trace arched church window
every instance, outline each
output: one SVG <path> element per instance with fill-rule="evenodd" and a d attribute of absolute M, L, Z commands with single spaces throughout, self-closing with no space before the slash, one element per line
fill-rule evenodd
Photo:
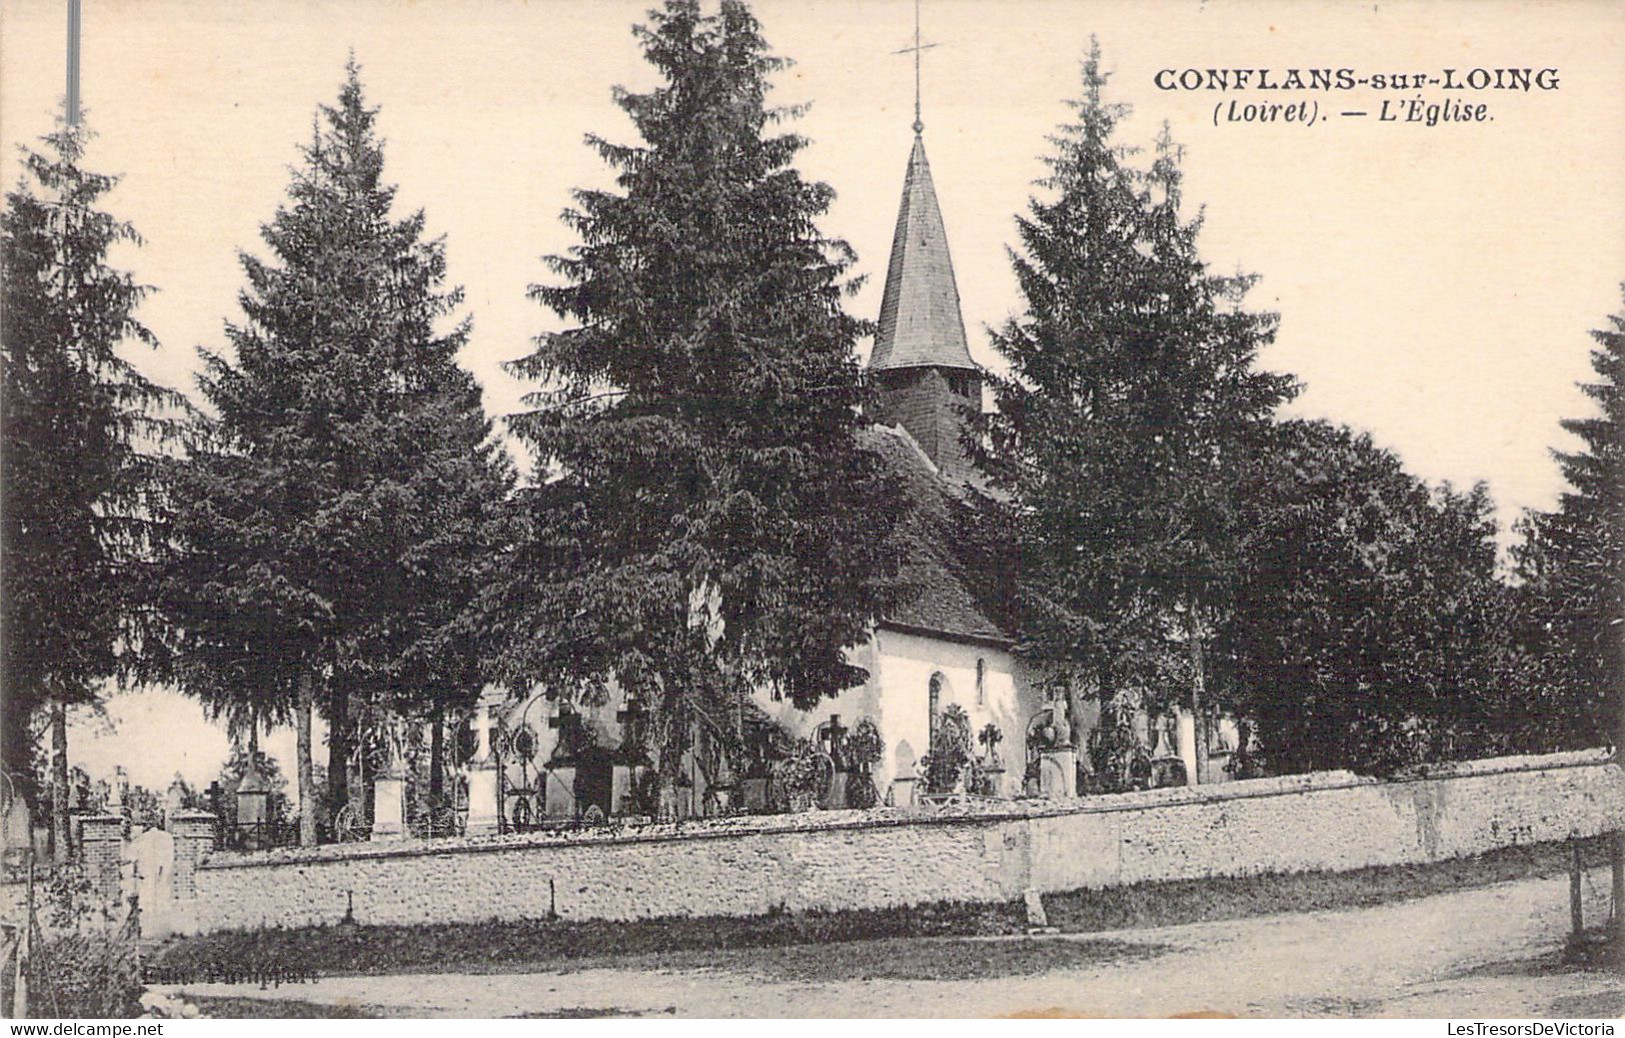
<path fill-rule="evenodd" d="M 986 658 L 977 658 L 975 676 L 976 702 L 978 706 L 985 706 L 987 701 L 986 692 Z"/>

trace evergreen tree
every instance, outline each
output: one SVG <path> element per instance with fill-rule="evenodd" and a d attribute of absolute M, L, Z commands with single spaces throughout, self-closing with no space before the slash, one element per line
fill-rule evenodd
<path fill-rule="evenodd" d="M 833 198 L 828 186 L 804 181 L 790 163 L 805 141 L 768 130 L 793 112 L 765 106 L 769 75 L 786 63 L 770 54 L 746 5 L 730 0 L 708 16 L 691 0 L 671 0 L 634 32 L 663 83 L 651 91 L 615 95 L 643 138 L 640 146 L 588 140 L 617 172 L 618 191 L 580 191 L 565 218 L 583 243 L 549 263 L 564 283 L 533 289 L 533 295 L 576 327 L 539 338 L 537 350 L 513 367 L 545 384 L 512 427 L 533 451 L 546 478 L 525 493 L 531 533 L 512 564 L 498 609 L 507 644 L 503 670 L 512 684 L 545 681 L 562 695 L 592 699 L 614 682 L 647 706 L 660 768 L 669 778 L 695 732 L 723 747 L 735 746 L 744 702 L 752 688 L 769 688 L 805 707 L 865 680 L 844 652 L 863 641 L 893 591 L 885 539 L 901 508 L 900 491 L 859 441 L 861 389 L 853 346 L 864 325 L 842 311 L 853 254 L 815 226 Z"/>
<path fill-rule="evenodd" d="M 1625 635 L 1625 311 L 1610 318 L 1611 327 L 1592 332 L 1599 348 L 1593 349 L 1590 360 L 1599 380 L 1580 387 L 1599 406 L 1597 415 L 1561 421 L 1563 429 L 1581 439 L 1582 450 L 1555 453 L 1569 487 L 1554 512 L 1531 514 L 1521 525 L 1525 540 L 1514 549 L 1523 607 L 1522 635 L 1540 666 L 1533 690 L 1545 699 L 1549 720 L 1559 723 L 1563 744 L 1625 743 L 1618 730 L 1625 717 Z"/>
<path fill-rule="evenodd" d="M 1044 187 L 1051 193 L 1018 219 L 1021 248 L 1011 256 L 1026 308 L 992 337 L 1009 364 L 1009 375 L 992 380 L 998 412 L 986 418 L 979 461 L 1015 504 L 1013 523 L 1020 549 L 1020 649 L 1072 695 L 1074 726 L 1082 722 L 1077 700 L 1090 686 L 1105 700 L 1127 685 L 1155 688 L 1177 675 L 1190 691 L 1182 699 L 1198 716 L 1198 765 L 1205 754 L 1205 647 L 1223 613 L 1236 553 L 1235 476 L 1278 407 L 1296 392 L 1291 378 L 1254 370 L 1255 355 L 1274 335 L 1276 317 L 1240 308 L 1253 277 L 1212 275 L 1196 252 L 1200 220 L 1182 217 L 1179 154 L 1164 129 L 1150 170 L 1136 170 L 1112 136 L 1128 108 L 1104 100 L 1107 77 L 1095 43 L 1083 68 L 1083 98 L 1072 103 L 1076 120 L 1059 128 Z"/>
<path fill-rule="evenodd" d="M 293 717 L 298 726 L 302 841 L 314 841 L 315 815 L 310 738 L 312 708 L 320 703 L 330 730 L 330 784 L 342 788 L 358 715 L 384 726 L 427 704 L 470 701 L 481 685 L 477 631 L 464 611 L 502 545 L 510 466 L 490 435 L 475 381 L 454 362 L 470 330 L 466 319 L 444 333 L 435 326 L 461 303 L 461 290 L 445 288 L 444 241 L 423 241 L 423 213 L 391 219 L 394 189 L 381 183 L 383 155 L 353 60 L 336 107 L 326 107 L 283 205 L 262 232 L 273 260 L 242 256 L 248 286 L 239 299 L 248 321 L 227 327 L 230 354 L 206 354 L 200 385 L 216 419 L 198 429 L 189 460 L 175 471 L 175 555 L 161 597 L 176 637 L 179 682 L 216 710 L 256 724 Z"/>
<path fill-rule="evenodd" d="M 1525 526 L 1526 537 L 1517 561 L 1524 580 L 1524 634 L 1540 665 L 1537 688 L 1561 716 L 1570 717 L 1569 734 L 1574 741 L 1608 741 L 1614 746 L 1616 759 L 1625 764 L 1625 312 L 1610 317 L 1610 327 L 1592 331 L 1599 348 L 1592 349 L 1591 362 L 1599 380 L 1580 387 L 1599 407 L 1593 416 L 1562 420 L 1562 427 L 1582 441 L 1581 451 L 1555 452 L 1569 487 L 1555 512 L 1530 516 Z M 1611 842 L 1613 915 L 1611 936 L 1616 963 L 1625 966 L 1625 832 L 1616 832 Z"/>
<path fill-rule="evenodd" d="M 118 350 L 128 341 L 157 346 L 133 313 L 148 289 L 106 263 L 108 250 L 119 242 L 140 242 L 134 229 L 96 206 L 117 180 L 81 167 L 88 133 L 67 126 L 44 138 L 45 149 L 24 154 L 24 176 L 0 214 L 0 379 L 3 388 L 4 463 L 0 467 L 4 565 L 0 569 L 0 651 L 3 655 L 5 772 L 38 807 L 32 722 L 42 708 L 49 710 L 53 747 L 53 836 L 57 856 L 67 853 L 66 707 L 94 701 L 104 680 L 133 673 L 143 641 L 139 570 L 153 542 L 148 499 L 153 490 L 156 453 L 171 435 L 179 397 L 142 376 Z"/>

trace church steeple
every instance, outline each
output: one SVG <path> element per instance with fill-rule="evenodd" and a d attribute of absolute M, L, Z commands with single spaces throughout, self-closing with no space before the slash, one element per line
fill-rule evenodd
<path fill-rule="evenodd" d="M 916 133 L 905 179 L 874 346 L 868 365 L 877 389 L 877 419 L 886 424 L 901 424 L 942 473 L 957 479 L 974 477 L 974 470 L 965 455 L 960 436 L 968 416 L 981 408 L 981 371 L 969 355 L 961 308 L 945 230 L 916 116 Z"/>
<path fill-rule="evenodd" d="M 934 365 L 976 371 L 967 347 L 961 308 L 944 226 L 924 148 L 923 137 L 916 134 L 906 173 L 870 368 L 874 370 Z"/>

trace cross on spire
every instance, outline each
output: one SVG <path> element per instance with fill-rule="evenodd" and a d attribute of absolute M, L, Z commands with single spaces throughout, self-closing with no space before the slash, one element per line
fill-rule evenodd
<path fill-rule="evenodd" d="M 66 70 L 66 120 L 71 128 L 79 125 L 81 112 L 80 91 L 80 46 L 81 24 L 81 0 L 69 0 L 68 9 Z"/>
<path fill-rule="evenodd" d="M 921 54 L 924 50 L 936 47 L 936 43 L 924 44 L 921 40 L 920 15 L 920 0 L 915 0 L 915 26 L 913 46 L 904 48 L 893 53 L 899 54 L 912 53 L 914 57 L 915 85 L 915 101 L 914 106 L 915 116 L 913 128 L 915 134 L 920 135 L 923 131 L 923 122 L 921 116 Z"/>

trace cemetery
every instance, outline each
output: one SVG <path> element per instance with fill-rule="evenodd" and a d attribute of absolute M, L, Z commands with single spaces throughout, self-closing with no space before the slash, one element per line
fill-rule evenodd
<path fill-rule="evenodd" d="M 80 820 L 85 872 L 98 897 L 117 903 L 137 895 L 148 936 L 351 922 L 370 924 L 543 919 L 625 919 L 899 907 L 945 901 L 987 903 L 1149 881 L 1354 869 L 1376 865 L 1437 862 L 1506 847 L 1587 838 L 1612 831 L 1625 821 L 1625 779 L 1604 753 L 1593 751 L 1443 765 L 1407 780 L 1387 781 L 1333 772 L 1072 799 L 969 800 L 682 821 L 589 825 L 546 831 L 426 839 L 400 834 L 312 848 L 222 849 L 233 841 L 210 813 L 175 806 L 162 828 L 136 832 L 121 814 L 85 815 Z M 11 882 L 5 898 L 16 906 L 24 891 Z"/>

